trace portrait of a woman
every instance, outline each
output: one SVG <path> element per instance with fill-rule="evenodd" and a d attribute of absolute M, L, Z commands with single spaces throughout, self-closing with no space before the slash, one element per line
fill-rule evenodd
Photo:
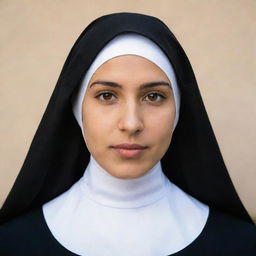
<path fill-rule="evenodd" d="M 239 198 L 227 171 L 203 103 L 192 68 L 186 55 L 176 38 L 165 24 L 157 18 L 141 14 L 131 13 L 116 13 L 100 17 L 87 26 L 75 43 L 66 60 L 51 98 L 31 145 L 19 175 L 0 212 L 0 255 L 34 255 L 139 256 L 242 255 L 251 256 L 256 254 L 256 228 Z"/>

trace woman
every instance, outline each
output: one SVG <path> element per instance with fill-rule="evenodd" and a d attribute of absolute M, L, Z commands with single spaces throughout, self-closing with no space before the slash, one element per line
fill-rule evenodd
<path fill-rule="evenodd" d="M 90 24 L 81 35 L 73 47 L 65 63 L 57 84 L 19 175 L 1 210 L 0 249 L 2 255 L 126 255 L 256 255 L 256 229 L 238 197 L 230 179 L 206 114 L 191 66 L 183 50 L 169 29 L 158 19 L 140 14 L 120 13 L 101 17 Z"/>

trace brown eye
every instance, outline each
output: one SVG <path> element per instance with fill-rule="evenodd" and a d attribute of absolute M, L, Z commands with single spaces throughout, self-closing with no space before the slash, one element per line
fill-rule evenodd
<path fill-rule="evenodd" d="M 155 102 L 158 101 L 156 102 L 163 100 L 164 97 L 161 95 L 157 93 L 151 93 L 149 94 L 144 98 L 149 101 Z"/>
<path fill-rule="evenodd" d="M 103 101 L 112 102 L 110 101 L 115 101 L 116 99 L 116 98 L 112 93 L 108 92 L 105 92 L 100 94 L 96 97 Z"/>

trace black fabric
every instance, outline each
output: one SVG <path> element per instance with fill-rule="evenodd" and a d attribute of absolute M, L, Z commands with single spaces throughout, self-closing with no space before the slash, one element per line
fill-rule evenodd
<path fill-rule="evenodd" d="M 82 134 L 72 112 L 71 100 L 88 68 L 97 54 L 107 42 L 122 33 L 133 32 L 146 36 L 159 45 L 169 58 L 175 70 L 181 94 L 181 104 L 179 121 L 173 136 L 172 142 L 162 161 L 164 171 L 168 178 L 184 190 L 204 203 L 247 221 L 251 222 L 250 218 L 242 204 L 234 188 L 224 163 L 204 107 L 192 68 L 181 46 L 165 24 L 156 18 L 139 14 L 120 13 L 103 16 L 92 22 L 82 33 L 73 47 L 65 63 L 47 108 L 43 116 L 19 175 L 0 212 L 0 221 L 3 222 L 39 206 L 60 194 L 66 190 L 81 177 L 89 160 L 89 153 L 83 140 Z"/>
<path fill-rule="evenodd" d="M 203 255 L 212 256 L 256 256 L 256 229 L 254 225 L 221 212 L 211 209 L 208 220 L 202 232 L 193 242 L 183 249 L 176 253 L 172 254 L 172 256 L 199 256 Z M 62 246 L 54 237 L 47 226 L 41 209 L 38 209 L 7 223 L 6 223 L 0 227 L 0 255 L 9 256 L 25 255 L 42 256 L 73 256 L 77 255 Z M 101 255 L 105 255 L 103 251 Z M 166 255 L 158 255 L 162 256 Z"/>

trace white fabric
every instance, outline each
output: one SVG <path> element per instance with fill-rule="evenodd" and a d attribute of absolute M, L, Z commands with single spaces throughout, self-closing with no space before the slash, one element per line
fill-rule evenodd
<path fill-rule="evenodd" d="M 143 57 L 149 60 L 158 66 L 166 75 L 170 81 L 174 97 L 176 109 L 176 112 L 173 130 L 177 124 L 179 116 L 180 100 L 180 96 L 177 82 L 174 70 L 169 60 L 160 48 L 159 46 L 149 39 L 143 36 L 132 33 L 127 34 L 123 34 L 116 37 L 107 44 L 99 53 L 95 59 L 86 73 L 78 92 L 76 96 L 73 100 L 73 111 L 78 123 L 83 131 L 82 118 L 82 106 L 85 93 L 90 80 L 92 76 L 95 72 L 102 64 L 111 59 L 118 56 L 125 55 L 135 55 Z"/>
<path fill-rule="evenodd" d="M 43 211 L 46 222 L 53 235 L 60 244 L 70 251 L 78 255 L 95 256 L 164 256 L 172 254 L 186 247 L 198 237 L 207 222 L 209 211 L 208 207 L 184 192 L 168 180 L 162 171 L 160 162 L 144 176 L 134 179 L 120 179 L 112 176 L 99 166 L 92 157 L 82 178 L 66 192 L 43 206 Z"/>

